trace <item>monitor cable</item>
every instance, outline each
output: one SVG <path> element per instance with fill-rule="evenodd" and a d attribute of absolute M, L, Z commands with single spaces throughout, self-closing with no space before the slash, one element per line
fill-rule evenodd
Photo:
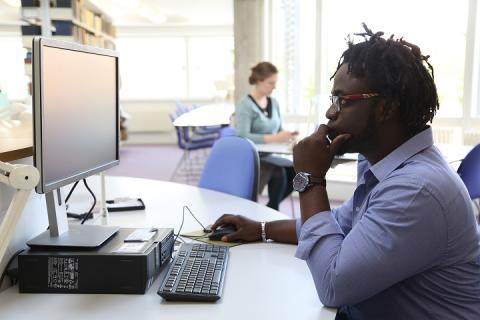
<path fill-rule="evenodd" d="M 82 225 L 88 219 L 93 218 L 92 212 L 96 204 L 97 200 L 95 195 L 88 185 L 86 179 L 82 179 L 84 184 L 86 188 L 92 196 L 94 201 L 92 206 L 88 212 L 80 214 L 75 213 L 67 212 L 67 217 L 82 220 L 81 223 Z M 70 197 L 80 181 L 79 179 L 79 181 L 75 182 L 65 199 L 65 204 L 67 204 Z M 68 205 L 67 208 L 68 210 Z"/>
<path fill-rule="evenodd" d="M 92 196 L 94 201 L 93 202 L 92 206 L 88 212 L 85 215 L 82 221 L 81 220 L 81 224 L 84 224 L 86 220 L 90 218 L 90 217 L 93 218 L 93 216 L 92 212 L 95 206 L 96 206 L 97 200 L 95 195 L 88 185 L 86 181 L 86 179 L 83 179 L 84 184 L 86 188 Z"/>
<path fill-rule="evenodd" d="M 70 190 L 66 198 L 65 199 L 65 204 L 67 204 L 69 199 L 76 187 L 80 181 L 79 179 L 78 181 L 76 181 Z"/>

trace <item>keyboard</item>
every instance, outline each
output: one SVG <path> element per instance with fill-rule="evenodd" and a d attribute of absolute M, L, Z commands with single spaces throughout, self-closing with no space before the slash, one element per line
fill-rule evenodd
<path fill-rule="evenodd" d="M 179 247 L 177 254 L 168 271 L 162 284 L 157 293 L 166 300 L 189 301 L 216 301 L 221 298 L 223 290 L 224 281 L 229 254 L 229 248 L 224 246 L 192 243 L 184 244 Z"/>

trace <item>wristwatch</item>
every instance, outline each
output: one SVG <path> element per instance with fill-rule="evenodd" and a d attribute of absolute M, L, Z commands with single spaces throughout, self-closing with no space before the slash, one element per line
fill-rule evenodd
<path fill-rule="evenodd" d="M 311 175 L 311 174 L 304 172 L 298 172 L 294 178 L 293 181 L 293 189 L 298 192 L 303 192 L 307 190 L 310 186 L 315 185 L 321 185 L 325 187 L 326 185 L 326 181 L 324 177 L 316 177 Z"/>

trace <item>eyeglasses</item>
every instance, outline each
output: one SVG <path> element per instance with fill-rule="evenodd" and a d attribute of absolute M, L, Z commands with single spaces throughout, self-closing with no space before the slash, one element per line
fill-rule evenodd
<path fill-rule="evenodd" d="M 368 93 L 364 94 L 357 94 L 338 96 L 334 95 L 330 96 L 331 103 L 335 108 L 335 112 L 340 112 L 343 106 L 349 102 L 368 99 L 376 97 L 378 97 L 381 95 L 378 93 Z"/>

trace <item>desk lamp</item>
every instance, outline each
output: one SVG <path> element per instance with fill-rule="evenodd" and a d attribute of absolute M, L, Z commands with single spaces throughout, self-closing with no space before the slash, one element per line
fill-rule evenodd
<path fill-rule="evenodd" d="M 17 223 L 28 199 L 31 192 L 35 187 L 39 180 L 39 173 L 37 169 L 30 165 L 14 164 L 14 165 L 0 161 L 0 182 L 10 186 L 17 190 L 9 206 L 0 226 L 0 261 L 2 260 L 7 249 Z"/>

